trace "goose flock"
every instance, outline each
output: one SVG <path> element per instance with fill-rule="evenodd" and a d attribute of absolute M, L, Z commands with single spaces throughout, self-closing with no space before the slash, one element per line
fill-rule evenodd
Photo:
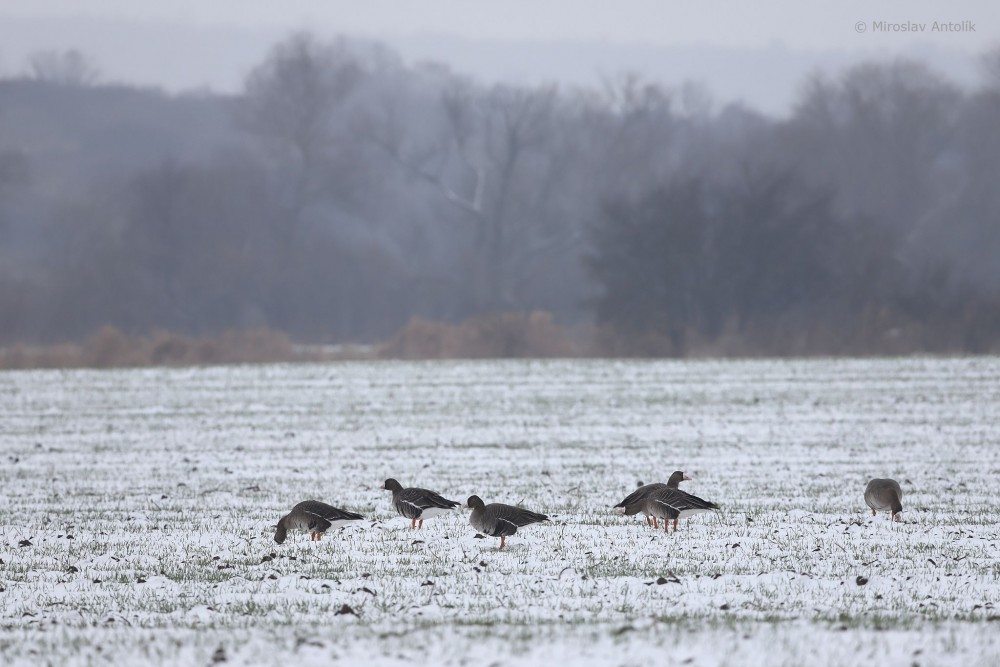
<path fill-rule="evenodd" d="M 647 524 L 658 530 L 661 519 L 665 533 L 669 531 L 671 521 L 676 534 L 680 519 L 699 513 L 719 509 L 719 505 L 679 489 L 680 482 L 692 479 L 682 471 L 674 471 L 665 483 L 641 484 L 613 508 L 618 514 L 629 516 L 642 512 Z M 507 539 L 524 526 L 550 521 L 547 515 L 499 502 L 486 504 L 477 494 L 467 498 L 466 506 L 472 510 L 468 521 L 480 534 L 500 538 L 499 550 L 504 548 Z M 279 545 L 285 542 L 288 530 L 309 531 L 311 540 L 320 540 L 327 530 L 343 526 L 350 522 L 363 520 L 364 516 L 315 500 L 307 500 L 294 506 L 290 512 L 278 521 L 274 538 Z M 452 511 L 461 506 L 460 502 L 448 499 L 431 490 L 415 487 L 403 487 L 396 479 L 388 478 L 380 488 L 392 492 L 392 507 L 401 516 L 411 520 L 411 528 L 420 530 L 425 520 Z M 900 521 L 902 510 L 902 489 L 896 480 L 879 478 L 869 481 L 863 496 L 874 517 L 880 511 L 889 512 L 892 521 Z"/>

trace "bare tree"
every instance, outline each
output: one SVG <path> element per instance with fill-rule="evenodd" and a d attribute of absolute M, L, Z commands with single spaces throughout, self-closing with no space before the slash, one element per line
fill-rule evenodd
<path fill-rule="evenodd" d="M 327 179 L 323 173 L 337 144 L 335 117 L 361 78 L 363 73 L 344 42 L 329 44 L 319 42 L 310 33 L 298 32 L 275 46 L 266 60 L 249 74 L 245 83 L 244 101 L 240 117 L 243 127 L 263 140 L 273 149 L 285 189 L 282 198 L 288 211 L 277 235 L 286 248 L 293 242 L 300 228 L 305 208 L 318 194 Z"/>
<path fill-rule="evenodd" d="M 75 49 L 63 51 L 54 50 L 38 52 L 29 57 L 28 64 L 31 77 L 37 80 L 61 85 L 74 86 L 86 86 L 95 84 L 100 78 L 99 70 L 91 58 Z"/>
<path fill-rule="evenodd" d="M 711 341 L 728 328 L 742 336 L 776 334 L 790 321 L 802 330 L 835 322 L 844 331 L 856 326 L 867 302 L 855 299 L 858 285 L 871 294 L 883 285 L 872 283 L 874 258 L 884 264 L 888 251 L 873 244 L 876 239 L 859 233 L 865 225 L 837 219 L 830 204 L 830 195 L 803 184 L 794 172 L 757 166 L 741 182 L 711 185 L 701 179 L 685 179 L 657 188 L 638 199 L 616 198 L 605 202 L 603 221 L 595 228 L 595 253 L 587 261 L 603 292 L 597 301 L 598 318 L 631 333 L 657 333 L 669 338 L 672 354 L 684 354 L 690 333 Z"/>
<path fill-rule="evenodd" d="M 0 240 L 2 240 L 7 221 L 5 207 L 9 194 L 16 189 L 26 186 L 30 180 L 31 173 L 29 158 L 22 150 L 0 148 Z M 0 257 L 4 253 L 0 252 Z"/>
<path fill-rule="evenodd" d="M 602 157 L 589 162 L 594 171 L 587 177 L 602 188 L 597 200 L 607 195 L 619 196 L 627 193 L 637 196 L 671 177 L 677 165 L 678 130 L 674 110 L 674 94 L 658 84 L 645 81 L 633 72 L 604 80 L 600 96 L 586 107 L 585 126 L 582 130 L 588 141 L 587 150 Z M 691 165 L 687 163 L 685 172 L 691 173 Z"/>
<path fill-rule="evenodd" d="M 650 351 L 684 353 L 707 341 L 716 349 L 788 353 L 785 343 L 841 345 L 858 331 L 852 350 L 883 352 L 883 332 L 900 329 L 911 350 L 929 340 L 940 349 L 996 350 L 1000 336 L 1000 193 L 995 178 L 1000 169 L 1000 56 L 987 56 L 985 85 L 965 91 L 923 65 L 903 62 L 871 63 L 811 83 L 788 118 L 770 118 L 739 105 L 715 106 L 699 87 L 668 87 L 628 74 L 593 89 L 481 85 L 438 65 L 405 66 L 388 52 L 353 41 L 327 42 L 301 32 L 281 41 L 246 78 L 244 96 L 175 96 L 123 86 L 80 89 L 96 75 L 63 52 L 37 58 L 32 77 L 73 85 L 42 84 L 27 77 L 2 83 L 0 129 L 0 338 L 81 336 L 107 322 L 131 332 L 165 327 L 190 333 L 264 324 L 309 341 L 376 340 L 392 334 L 413 315 L 451 322 L 497 310 L 548 310 L 564 324 L 597 320 L 621 331 L 660 333 Z M 247 144 L 234 140 L 234 120 Z"/>
<path fill-rule="evenodd" d="M 527 89 L 499 85 L 482 92 L 466 80 L 452 78 L 440 93 L 440 113 L 437 134 L 427 141 L 413 141 L 395 105 L 390 101 L 383 105 L 380 121 L 368 128 L 371 137 L 405 172 L 432 187 L 458 216 L 472 223 L 470 270 L 478 310 L 491 311 L 514 307 L 517 299 L 512 292 L 518 276 L 528 259 L 564 246 L 568 242 L 565 230 L 551 230 L 551 217 L 540 213 L 569 156 L 555 140 L 558 133 L 556 88 L 549 86 Z"/>
<path fill-rule="evenodd" d="M 916 228 L 948 182 L 941 170 L 948 162 L 947 158 L 961 94 L 956 87 L 921 63 L 898 61 L 888 64 L 863 64 L 849 70 L 836 81 L 817 76 L 811 81 L 782 137 L 788 150 L 798 153 L 796 158 L 804 172 L 810 175 L 824 187 L 839 190 L 839 203 L 845 208 L 869 212 L 884 224 L 903 230 Z"/>

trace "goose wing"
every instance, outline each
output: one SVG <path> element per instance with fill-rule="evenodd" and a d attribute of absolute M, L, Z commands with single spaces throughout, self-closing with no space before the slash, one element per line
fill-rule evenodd
<path fill-rule="evenodd" d="M 685 511 L 696 510 L 706 510 L 717 509 L 719 505 L 677 489 L 666 489 L 655 492 L 647 498 L 647 505 L 658 506 L 670 516 L 673 517 Z"/>
<path fill-rule="evenodd" d="M 460 502 L 447 499 L 435 492 L 425 489 L 414 489 L 412 490 L 420 492 L 420 503 L 423 509 L 432 508 L 431 507 L 449 510 L 459 506 Z"/>
<path fill-rule="evenodd" d="M 712 510 L 720 508 L 716 503 L 711 502 L 686 492 L 678 490 L 678 494 L 682 497 L 682 501 L 680 501 L 686 505 L 681 510 Z"/>
<path fill-rule="evenodd" d="M 663 483 L 653 483 L 645 485 L 639 487 L 614 506 L 616 508 L 625 508 L 625 514 L 633 514 L 639 511 L 638 507 L 630 513 L 628 510 L 645 500 L 650 494 L 656 491 L 667 488 L 667 485 Z"/>
<path fill-rule="evenodd" d="M 408 518 L 419 518 L 424 510 L 431 508 L 450 510 L 458 506 L 459 502 L 450 500 L 430 490 L 418 488 L 407 488 L 398 493 L 394 499 L 394 504 L 399 513 Z"/>
<path fill-rule="evenodd" d="M 337 508 L 322 502 L 313 500 L 300 503 L 294 508 L 292 512 L 299 512 L 306 520 L 310 529 L 322 532 L 330 528 L 334 523 L 358 520 L 363 519 L 362 515 Z"/>
<path fill-rule="evenodd" d="M 482 522 L 485 529 L 490 531 L 490 536 L 509 536 L 514 534 L 519 527 L 549 520 L 546 515 L 506 504 L 495 503 L 486 506 L 483 511 Z"/>

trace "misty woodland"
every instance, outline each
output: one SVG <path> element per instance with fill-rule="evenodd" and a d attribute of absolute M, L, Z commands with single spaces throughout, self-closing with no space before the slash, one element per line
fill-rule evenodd
<path fill-rule="evenodd" d="M 25 75 L 0 81 L 0 346 L 45 345 L 129 336 L 164 342 L 255 331 L 304 344 L 381 343 L 386 356 L 806 354 L 1000 351 L 1000 50 L 984 56 L 981 83 L 964 89 L 918 61 L 873 62 L 803 80 L 797 103 L 786 118 L 768 117 L 738 104 L 719 105 L 697 84 L 672 88 L 625 74 L 587 89 L 486 85 L 433 63 L 410 65 L 379 45 L 295 33 L 280 43 L 247 75 L 241 94 L 178 94 L 105 83 L 86 57 L 74 52 L 38 54 Z"/>

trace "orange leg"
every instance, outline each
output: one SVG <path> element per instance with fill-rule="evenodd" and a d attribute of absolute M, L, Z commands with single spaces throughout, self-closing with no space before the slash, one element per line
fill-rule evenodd
<path fill-rule="evenodd" d="M 315 541 L 315 534 L 316 533 L 312 532 L 310 534 L 310 539 L 311 541 Z"/>
<path fill-rule="evenodd" d="M 500 545 L 499 550 L 502 550 L 504 548 L 505 542 L 505 536 L 503 535 L 501 535 L 501 541 Z"/>
<path fill-rule="evenodd" d="M 416 520 L 415 518 L 411 520 L 411 528 L 416 528 Z"/>
<path fill-rule="evenodd" d="M 654 529 L 658 529 L 658 521 L 656 516 L 654 515 L 652 519 L 653 521 L 653 525 Z"/>
<path fill-rule="evenodd" d="M 664 520 L 664 529 L 665 533 L 669 533 L 669 520 L 665 519 Z"/>
<path fill-rule="evenodd" d="M 877 516 L 877 514 L 876 510 L 872 510 L 872 517 Z"/>
<path fill-rule="evenodd" d="M 649 516 L 647 515 L 645 518 L 648 527 L 652 525 L 652 521 L 651 521 Z"/>
<path fill-rule="evenodd" d="M 677 532 L 678 524 L 678 519 L 674 519 L 673 522 L 674 532 Z"/>
<path fill-rule="evenodd" d="M 423 521 L 421 518 L 419 521 L 419 525 L 418 529 L 422 529 Z"/>
<path fill-rule="evenodd" d="M 316 537 L 317 541 L 321 541 L 323 536 L 323 533 L 321 532 L 317 532 Z"/>

